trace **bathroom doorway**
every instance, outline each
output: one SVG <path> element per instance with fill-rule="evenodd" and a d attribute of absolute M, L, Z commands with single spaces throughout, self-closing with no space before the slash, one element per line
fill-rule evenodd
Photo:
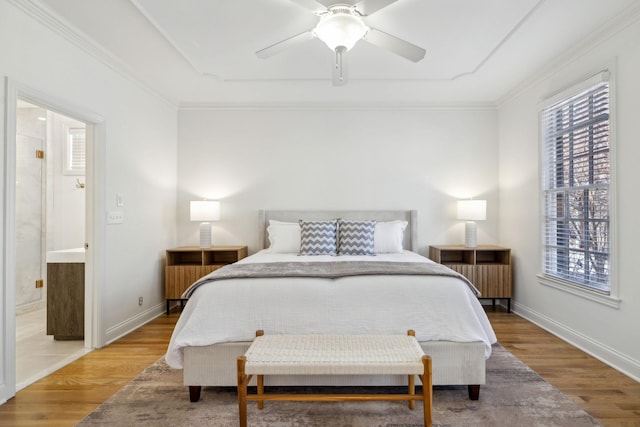
<path fill-rule="evenodd" d="M 73 336 L 51 335 L 52 316 L 56 306 L 51 304 L 57 297 L 47 277 L 48 263 L 55 260 L 55 265 L 81 265 L 84 275 L 84 260 L 86 204 L 86 123 L 19 99 L 16 106 L 15 265 L 16 337 L 16 391 L 21 389 L 87 353 L 83 333 Z M 57 285 L 66 294 L 72 286 L 82 286 L 79 318 L 84 318 L 84 281 L 75 285 L 69 280 Z M 64 311 L 69 311 L 69 305 L 64 303 Z"/>

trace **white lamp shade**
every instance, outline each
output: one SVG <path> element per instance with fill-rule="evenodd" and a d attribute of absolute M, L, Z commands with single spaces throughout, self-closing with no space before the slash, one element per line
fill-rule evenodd
<path fill-rule="evenodd" d="M 461 200 L 457 202 L 457 219 L 461 220 L 470 221 L 479 221 L 486 220 L 486 200 Z"/>
<path fill-rule="evenodd" d="M 348 52 L 355 44 L 359 40 L 366 34 L 367 29 L 362 20 L 348 12 L 340 12 L 338 13 L 331 13 L 323 17 L 317 25 L 314 30 L 315 35 L 321 40 L 333 51 L 340 47 L 344 47 Z"/>
<path fill-rule="evenodd" d="M 203 222 L 219 220 L 220 218 L 220 201 L 210 201 L 207 200 L 203 201 L 190 201 L 190 220 Z"/>

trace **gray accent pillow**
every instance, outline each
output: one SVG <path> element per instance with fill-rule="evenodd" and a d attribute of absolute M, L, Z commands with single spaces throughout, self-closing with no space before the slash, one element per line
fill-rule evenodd
<path fill-rule="evenodd" d="M 338 219 L 338 255 L 374 255 L 374 238 L 376 221 L 348 220 Z"/>
<path fill-rule="evenodd" d="M 300 220 L 301 232 L 301 236 L 300 255 L 331 255 L 335 256 L 337 252 L 337 220 L 323 221 L 314 221 Z"/>

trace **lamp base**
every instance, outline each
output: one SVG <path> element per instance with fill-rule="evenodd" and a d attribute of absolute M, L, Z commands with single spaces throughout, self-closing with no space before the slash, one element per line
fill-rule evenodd
<path fill-rule="evenodd" d="M 477 229 L 475 221 L 467 221 L 465 224 L 465 247 L 469 248 L 473 248 L 477 247 Z"/>
<path fill-rule="evenodd" d="M 207 222 L 202 222 L 200 225 L 200 248 L 209 248 L 212 246 L 212 242 L 211 223 Z"/>

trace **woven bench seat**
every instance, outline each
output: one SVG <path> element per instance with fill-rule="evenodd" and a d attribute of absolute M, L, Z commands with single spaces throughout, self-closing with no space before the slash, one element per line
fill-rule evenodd
<path fill-rule="evenodd" d="M 263 335 L 259 330 L 257 336 L 245 354 L 238 358 L 238 392 L 240 419 L 240 425 L 244 427 L 247 423 L 246 408 L 247 400 L 258 400 L 258 408 L 263 409 L 263 400 L 334 401 L 408 400 L 410 409 L 414 409 L 414 400 L 422 400 L 424 404 L 424 418 L 425 426 L 431 426 L 431 358 L 424 353 L 411 330 L 408 335 Z M 408 375 L 408 394 L 264 394 L 264 375 Z M 247 394 L 247 385 L 254 374 L 257 378 L 257 393 L 252 395 Z M 423 384 L 423 395 L 415 395 L 415 376 L 419 377 Z"/>

